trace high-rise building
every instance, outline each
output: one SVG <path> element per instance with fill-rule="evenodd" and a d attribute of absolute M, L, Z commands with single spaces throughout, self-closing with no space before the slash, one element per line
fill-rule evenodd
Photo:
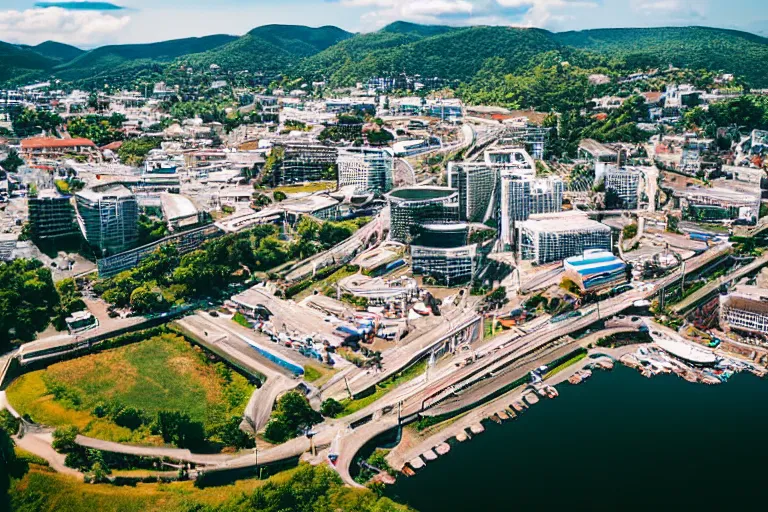
<path fill-rule="evenodd" d="M 36 197 L 28 197 L 28 209 L 31 237 L 35 240 L 45 240 L 77 234 L 77 225 L 75 221 L 75 213 L 71 196 L 62 195 L 52 190 L 41 191 Z"/>
<path fill-rule="evenodd" d="M 562 260 L 581 254 L 590 249 L 611 250 L 611 230 L 608 226 L 581 216 L 569 215 L 567 216 L 552 216 L 539 220 L 529 220 L 520 222 L 516 226 L 518 234 L 518 251 L 520 259 L 532 261 L 541 264 Z"/>
<path fill-rule="evenodd" d="M 484 163 L 464 162 L 450 162 L 447 168 L 448 187 L 457 189 L 459 194 L 460 219 L 472 222 L 483 222 L 495 215 L 495 204 L 498 193 L 499 169 L 493 166 Z"/>
<path fill-rule="evenodd" d="M 278 171 L 277 182 L 283 184 L 298 183 L 308 181 L 318 181 L 330 176 L 329 170 L 336 164 L 338 153 L 336 148 L 317 144 L 300 144 L 292 143 L 283 145 L 284 151 L 283 160 Z"/>
<path fill-rule="evenodd" d="M 356 193 L 372 192 L 381 194 L 391 191 L 393 184 L 393 168 L 394 162 L 391 150 L 374 148 L 349 148 L 340 151 L 337 159 L 339 188 L 353 186 Z"/>
<path fill-rule="evenodd" d="M 605 176 L 605 189 L 614 191 L 622 203 L 622 208 L 629 209 L 634 209 L 638 208 L 639 191 L 641 176 L 641 172 L 635 169 L 629 168 L 619 168 L 612 166 L 607 169 Z"/>
<path fill-rule="evenodd" d="M 562 211 L 564 184 L 559 177 L 553 176 L 537 179 L 527 175 L 522 175 L 512 170 L 504 170 L 501 175 L 501 239 L 504 244 L 511 245 L 514 241 L 514 223 L 525 221 L 533 214 L 556 213 Z"/>
<path fill-rule="evenodd" d="M 390 192 L 387 197 L 390 205 L 390 239 L 399 242 L 409 244 L 420 234 L 421 226 L 428 224 L 449 224 L 460 221 L 458 191 L 451 188 L 432 186 L 425 187 L 404 187 Z"/>
<path fill-rule="evenodd" d="M 135 247 L 138 241 L 138 204 L 135 196 L 123 184 L 106 184 L 76 192 L 77 219 L 84 237 L 91 245 L 99 250 L 103 256 L 119 253 Z"/>

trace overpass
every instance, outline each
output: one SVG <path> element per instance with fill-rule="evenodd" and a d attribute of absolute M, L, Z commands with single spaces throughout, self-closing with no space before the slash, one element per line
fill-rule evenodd
<path fill-rule="evenodd" d="M 673 311 L 678 314 L 682 313 L 686 313 L 713 294 L 717 292 L 721 285 L 725 284 L 729 284 L 744 277 L 768 264 L 768 253 L 761 256 L 751 263 L 736 270 L 736 271 L 726 275 L 721 278 L 709 283 L 672 307 Z"/>

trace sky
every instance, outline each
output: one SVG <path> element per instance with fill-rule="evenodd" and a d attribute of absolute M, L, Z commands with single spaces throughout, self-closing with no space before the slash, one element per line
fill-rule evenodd
<path fill-rule="evenodd" d="M 0 0 L 0 40 L 13 43 L 32 44 L 53 40 L 87 48 L 108 44 L 140 43 L 221 33 L 240 35 L 257 26 L 274 23 L 297 24 L 312 26 L 335 25 L 351 32 L 371 32 L 397 20 L 429 24 L 464 25 L 501 25 L 535 27 L 556 31 L 614 27 L 635 27 L 700 25 L 739 29 L 768 36 L 768 9 L 763 8 L 765 0 L 128 0 Z"/>

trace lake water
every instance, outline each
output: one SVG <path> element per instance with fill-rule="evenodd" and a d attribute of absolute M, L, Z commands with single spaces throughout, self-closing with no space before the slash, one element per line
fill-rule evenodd
<path fill-rule="evenodd" d="M 514 420 L 500 425 L 486 421 L 486 431 L 466 443 L 454 443 L 450 453 L 430 463 L 413 477 L 399 476 L 397 484 L 388 488 L 387 495 L 422 512 L 537 510 L 768 510 L 768 382 L 746 373 L 734 376 L 729 383 L 717 386 L 694 385 L 672 375 L 645 378 L 633 370 L 617 365 L 613 372 L 595 371 L 592 378 L 579 386 L 559 385 L 560 396 L 554 400 L 544 400 Z"/>

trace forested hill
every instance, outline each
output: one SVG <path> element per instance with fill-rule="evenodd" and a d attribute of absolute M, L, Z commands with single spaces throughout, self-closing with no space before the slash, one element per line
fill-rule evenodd
<path fill-rule="evenodd" d="M 35 46 L 27 47 L 32 51 L 50 59 L 56 60 L 60 62 L 68 62 L 85 53 L 85 50 L 69 45 L 52 41 L 46 41 Z"/>
<path fill-rule="evenodd" d="M 599 53 L 624 62 L 627 69 L 670 64 L 675 66 L 693 69 L 723 70 L 743 77 L 752 85 L 758 87 L 768 87 L 768 39 L 749 33 L 733 30 L 702 27 L 669 27 L 665 28 L 604 29 L 557 33 L 552 34 L 553 39 L 562 45 Z"/>
<path fill-rule="evenodd" d="M 194 67 L 207 66 L 215 64 L 229 71 L 239 71 L 243 70 L 285 72 L 301 60 L 324 50 L 353 36 L 354 35 L 336 27 L 311 28 L 302 26 L 268 25 L 251 30 L 248 34 L 208 51 L 184 56 L 181 60 Z"/>
<path fill-rule="evenodd" d="M 495 80 L 528 72 L 534 68 L 561 59 L 582 68 L 601 68 L 618 73 L 671 64 L 683 68 L 731 72 L 753 87 L 768 87 L 768 39 L 744 32 L 701 27 L 630 29 L 605 29 L 558 33 L 537 29 L 502 27 L 449 27 L 396 22 L 377 32 L 355 35 L 332 26 L 312 28 L 302 26 L 270 25 L 256 28 L 242 36 L 218 35 L 145 44 L 107 46 L 84 52 L 70 46 L 47 42 L 32 48 L 0 43 L 0 83 L 7 81 L 18 83 L 55 76 L 66 81 L 86 81 L 93 85 L 113 77 L 130 78 L 149 69 L 157 77 L 169 66 L 188 64 L 195 68 L 218 64 L 226 73 L 247 70 L 281 73 L 289 77 L 328 81 L 332 86 L 349 85 L 379 75 L 406 73 L 470 83 L 480 75 Z"/>
<path fill-rule="evenodd" d="M 177 58 L 188 54 L 206 51 L 223 45 L 239 38 L 229 35 L 212 35 L 198 38 L 189 38 L 145 44 L 115 45 L 100 47 L 82 54 L 70 61 L 57 67 L 54 71 L 56 75 L 66 80 L 86 79 L 114 72 L 124 67 L 131 68 L 144 63 L 165 63 Z"/>
<path fill-rule="evenodd" d="M 474 27 L 455 29 L 444 27 L 423 27 L 400 23 L 375 33 L 358 35 L 307 59 L 299 65 L 297 72 L 306 78 L 325 78 L 338 85 L 349 85 L 372 76 L 384 76 L 402 73 L 417 74 L 428 77 L 438 77 L 465 81 L 475 76 L 489 58 L 499 57 L 506 62 L 508 72 L 513 72 L 530 61 L 536 55 L 560 48 L 559 44 L 553 40 L 549 32 L 537 29 L 525 29 L 506 27 Z"/>

